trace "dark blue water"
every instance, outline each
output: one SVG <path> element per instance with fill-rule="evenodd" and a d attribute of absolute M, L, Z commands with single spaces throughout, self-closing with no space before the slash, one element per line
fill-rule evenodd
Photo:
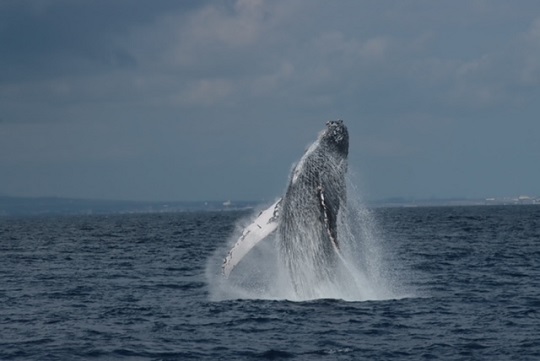
<path fill-rule="evenodd" d="M 389 274 L 400 274 L 401 288 L 412 290 L 408 298 L 356 302 L 328 299 L 299 302 L 280 300 L 213 300 L 205 272 L 208 262 L 233 231 L 235 222 L 247 213 L 236 212 L 0 219 L 0 360 L 7 360 L 201 360 L 265 359 L 318 360 L 411 360 L 430 359 L 453 360 L 540 360 L 540 206 L 508 206 L 503 207 L 482 207 L 383 209 L 375 211 L 380 236 L 388 255 Z"/>

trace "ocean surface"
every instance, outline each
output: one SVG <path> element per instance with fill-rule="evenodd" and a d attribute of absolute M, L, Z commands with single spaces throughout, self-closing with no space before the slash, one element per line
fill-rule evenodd
<path fill-rule="evenodd" d="M 250 216 L 248 211 L 116 215 L 0 218 L 0 360 L 408 360 L 540 360 L 540 206 L 488 206 L 482 207 L 395 208 L 371 210 L 369 220 L 370 247 L 376 248 L 378 257 L 369 261 L 377 264 L 380 278 L 371 278 L 369 287 L 379 292 L 370 292 L 351 300 L 328 298 L 306 300 L 280 299 L 255 293 L 248 297 L 225 292 L 216 272 L 238 228 L 238 222 Z M 358 234 L 358 242 L 364 242 L 365 234 Z"/>

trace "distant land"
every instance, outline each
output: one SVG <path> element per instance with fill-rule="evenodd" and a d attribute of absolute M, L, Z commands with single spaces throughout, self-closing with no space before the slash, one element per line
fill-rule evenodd
<path fill-rule="evenodd" d="M 261 200 L 257 201 L 174 201 L 170 202 L 132 201 L 98 200 L 80 199 L 53 197 L 20 197 L 0 196 L 0 217 L 55 215 L 77 215 L 110 214 L 149 213 L 178 212 L 222 211 L 241 210 L 248 210 L 269 203 Z M 510 197 L 475 199 L 424 199 L 390 198 L 365 202 L 366 206 L 373 208 L 389 207 L 431 207 L 454 206 L 478 206 L 501 205 L 540 205 L 540 197 L 518 196 Z"/>
<path fill-rule="evenodd" d="M 450 206 L 479 206 L 502 205 L 540 205 L 540 197 L 534 197 L 522 195 L 521 196 L 503 197 L 496 197 L 472 199 L 466 198 L 442 198 L 420 199 L 398 198 L 390 198 L 382 200 L 376 200 L 372 202 L 368 202 L 368 206 L 379 207 L 427 207 Z"/>
<path fill-rule="evenodd" d="M 175 201 L 171 202 L 133 201 L 99 200 L 79 199 L 52 197 L 36 197 L 36 198 L 0 196 L 0 217 L 25 216 L 54 215 L 76 215 L 109 214 L 149 213 L 172 212 L 217 211 L 251 209 L 262 202 L 251 202 L 241 201 L 235 202 L 225 201 L 209 201 L 203 202 Z"/>

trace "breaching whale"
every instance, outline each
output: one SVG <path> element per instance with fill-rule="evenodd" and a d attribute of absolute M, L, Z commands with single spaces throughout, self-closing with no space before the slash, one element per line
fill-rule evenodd
<path fill-rule="evenodd" d="M 243 230 L 242 234 L 225 259 L 222 268 L 223 275 L 228 278 L 230 273 L 246 254 L 262 240 L 270 238 L 276 239 L 280 261 L 288 271 L 291 282 L 297 292 L 316 282 L 332 282 L 340 247 L 337 226 L 339 209 L 346 199 L 345 175 L 347 170 L 347 160 L 349 144 L 348 131 L 342 120 L 326 122 L 326 127 L 308 148 L 298 163 L 293 168 L 285 195 L 259 214 L 255 220 Z M 278 237 L 269 237 L 274 234 Z"/>

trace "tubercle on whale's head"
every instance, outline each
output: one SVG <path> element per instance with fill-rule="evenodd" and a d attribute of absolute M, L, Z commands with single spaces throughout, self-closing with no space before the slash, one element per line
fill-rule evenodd
<path fill-rule="evenodd" d="M 334 120 L 326 122 L 327 129 L 323 132 L 321 136 L 321 140 L 330 147 L 346 157 L 348 155 L 349 141 L 348 131 L 347 128 L 342 120 Z"/>

